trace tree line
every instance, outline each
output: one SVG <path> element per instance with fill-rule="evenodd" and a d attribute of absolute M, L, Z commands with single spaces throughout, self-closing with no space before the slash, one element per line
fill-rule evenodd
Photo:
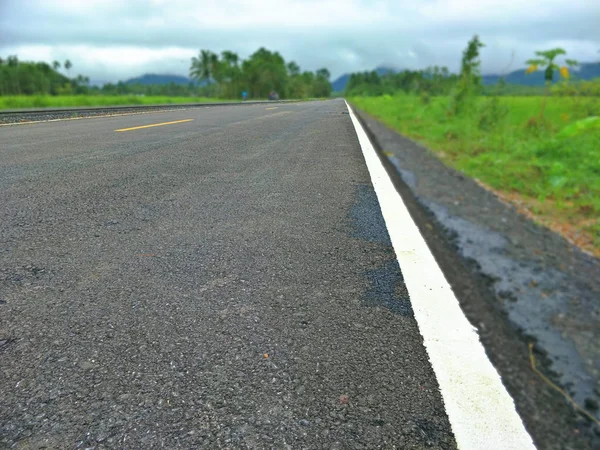
<path fill-rule="evenodd" d="M 71 80 L 66 76 L 58 72 L 61 66 L 60 62 L 54 61 L 51 65 L 45 62 L 21 62 L 16 55 L 11 55 L 4 59 L 0 57 L 0 95 L 24 95 L 47 94 L 56 95 L 77 92 L 78 88 L 86 86 L 89 82 L 89 78 L 78 75 L 75 79 Z M 68 73 L 72 66 L 71 61 L 67 60 L 62 65 Z"/>
<path fill-rule="evenodd" d="M 391 72 L 380 74 L 376 71 L 352 73 L 346 86 L 345 93 L 351 96 L 375 96 L 388 94 L 392 94 L 398 91 L 403 91 L 407 93 L 413 93 L 426 91 L 433 95 L 447 95 L 458 80 L 458 75 L 450 73 L 447 67 L 432 66 L 424 70 L 407 70 L 395 73 Z"/>
<path fill-rule="evenodd" d="M 73 94 L 108 95 L 132 95 L 203 96 L 223 98 L 241 98 L 243 90 L 247 93 L 247 98 L 266 98 L 271 91 L 276 91 L 280 98 L 300 98 L 327 97 L 331 95 L 330 73 L 325 67 L 314 72 L 301 70 L 297 63 L 293 61 L 286 62 L 280 53 L 261 48 L 244 60 L 232 51 L 223 51 L 220 55 L 208 50 L 201 50 L 197 57 L 192 58 L 190 68 L 190 84 L 161 84 L 145 85 L 122 82 L 105 84 L 101 87 L 90 85 L 89 77 L 81 75 L 71 78 L 69 74 L 74 65 L 68 60 L 62 63 L 55 61 L 51 64 L 44 62 L 24 62 L 12 55 L 5 59 L 0 58 L 0 95 L 69 95 Z M 62 68 L 66 73 L 61 73 Z"/>
<path fill-rule="evenodd" d="M 331 95 L 330 73 L 325 67 L 314 72 L 301 70 L 298 64 L 294 61 L 286 62 L 278 52 L 273 52 L 264 48 L 260 48 L 245 60 L 241 60 L 237 54 L 231 51 L 224 51 L 219 55 L 209 50 L 201 50 L 197 56 L 192 58 L 190 70 L 190 77 L 206 87 L 208 94 L 223 98 L 239 98 L 242 91 L 246 92 L 249 98 L 266 98 L 270 92 L 275 91 L 279 94 L 280 98 L 294 98 L 327 97 Z"/>

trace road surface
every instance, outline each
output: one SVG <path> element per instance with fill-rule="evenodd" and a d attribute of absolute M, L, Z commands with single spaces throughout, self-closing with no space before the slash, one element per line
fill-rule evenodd
<path fill-rule="evenodd" d="M 382 213 L 372 176 L 344 100 L 322 102 L 214 107 L 0 127 L 0 447 L 31 448 L 455 448 L 458 442 L 482 442 L 464 436 L 460 415 L 452 411 L 452 377 L 441 377 L 426 335 L 416 318 L 411 286 L 403 276 Z M 479 398 L 467 415 L 484 416 L 494 401 Z M 497 417 L 500 431 L 515 417 Z M 491 439 L 487 448 L 509 448 Z M 452 339 L 441 332 L 438 341 Z"/>

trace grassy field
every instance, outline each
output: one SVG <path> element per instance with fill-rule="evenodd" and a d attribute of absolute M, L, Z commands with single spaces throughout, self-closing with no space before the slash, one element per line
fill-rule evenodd
<path fill-rule="evenodd" d="M 65 107 L 98 106 L 137 105 L 162 104 L 192 103 L 203 102 L 214 102 L 225 101 L 213 98 L 195 97 L 146 96 L 137 96 L 133 95 L 119 96 L 46 96 L 26 96 L 0 96 L 0 109 L 38 108 L 39 107 Z"/>
<path fill-rule="evenodd" d="M 566 236 L 583 248 L 600 256 L 600 127 L 596 126 L 570 136 L 565 136 L 576 121 L 593 115 L 600 116 L 600 99 L 592 98 L 552 97 L 548 99 L 544 121 L 537 120 L 543 99 L 539 97 L 499 97 L 496 104 L 489 98 L 476 98 L 466 114 L 457 117 L 447 115 L 448 97 L 434 97 L 427 103 L 417 96 L 398 95 L 377 97 L 361 97 L 349 99 L 354 105 L 376 117 L 405 135 L 427 146 L 447 164 L 479 180 L 497 192 L 500 196 L 513 202 L 524 212 Z"/>

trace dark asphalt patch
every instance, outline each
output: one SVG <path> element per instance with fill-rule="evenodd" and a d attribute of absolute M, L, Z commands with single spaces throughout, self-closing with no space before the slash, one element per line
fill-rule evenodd
<path fill-rule="evenodd" d="M 364 305 L 373 306 L 382 306 L 395 313 L 410 317 L 414 317 L 408 292 L 405 285 L 383 217 L 381 213 L 377 197 L 371 185 L 357 185 L 355 189 L 355 200 L 350 211 L 349 220 L 354 237 L 369 242 L 379 244 L 388 257 L 377 267 L 364 272 L 364 276 L 370 285 L 363 296 Z"/>
<path fill-rule="evenodd" d="M 392 245 L 389 236 L 383 217 L 379 209 L 379 205 L 377 197 L 371 185 L 356 185 L 355 192 L 355 200 L 350 211 L 349 218 L 356 238 L 390 247 Z"/>
<path fill-rule="evenodd" d="M 365 277 L 369 282 L 369 286 L 364 295 L 365 304 L 371 306 L 376 305 L 383 306 L 393 312 L 408 317 L 413 317 L 414 315 L 406 287 L 397 262 L 394 257 L 379 267 L 365 273 Z"/>

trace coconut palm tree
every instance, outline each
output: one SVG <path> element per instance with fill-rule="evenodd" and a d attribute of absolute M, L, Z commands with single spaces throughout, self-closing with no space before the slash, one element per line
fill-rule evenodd
<path fill-rule="evenodd" d="M 238 87 L 239 77 L 240 79 L 241 71 L 239 65 L 239 56 L 235 53 L 231 51 L 223 51 L 221 55 L 221 64 L 224 74 L 224 79 L 229 85 L 229 90 L 228 95 L 232 97 L 237 97 L 238 93 L 237 91 Z"/>
<path fill-rule="evenodd" d="M 205 50 L 201 50 L 198 57 L 193 57 L 190 69 L 190 77 L 201 82 L 203 81 L 207 84 L 210 80 L 212 75 L 212 65 L 211 58 L 212 52 Z"/>
<path fill-rule="evenodd" d="M 72 64 L 68 58 L 64 63 L 64 67 L 67 71 L 68 76 L 70 79 L 70 69 L 72 66 Z"/>

